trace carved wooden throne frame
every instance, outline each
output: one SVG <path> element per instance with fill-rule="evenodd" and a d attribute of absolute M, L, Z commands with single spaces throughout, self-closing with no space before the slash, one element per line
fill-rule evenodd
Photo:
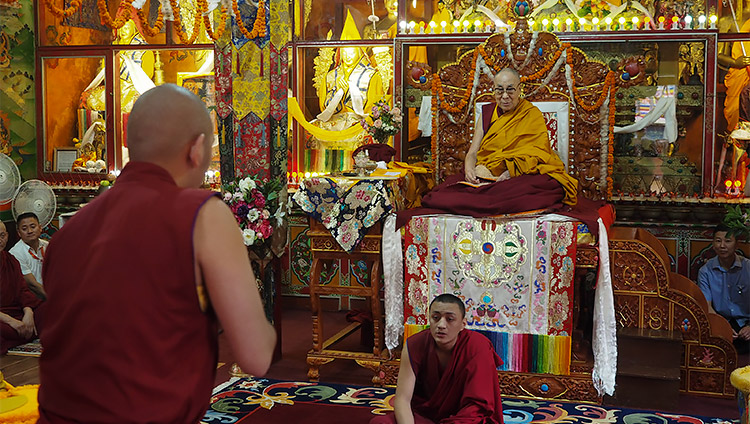
<path fill-rule="evenodd" d="M 681 332 L 683 349 L 680 365 L 680 391 L 691 394 L 733 398 L 736 392 L 730 381 L 730 374 L 737 366 L 737 353 L 732 344 L 732 330 L 726 320 L 717 314 L 710 312 L 705 298 L 696 284 L 682 275 L 669 271 L 669 260 L 666 249 L 651 233 L 642 229 L 614 227 L 610 241 L 610 250 L 616 315 L 619 327 L 643 328 L 659 330 L 672 330 Z"/>
<path fill-rule="evenodd" d="M 567 102 L 569 106 L 569 133 L 568 172 L 579 180 L 581 194 L 590 199 L 605 199 L 611 192 L 612 143 L 615 107 L 614 96 L 618 88 L 637 84 L 644 76 L 644 63 L 640 57 L 622 60 L 613 71 L 603 64 L 589 59 L 581 50 L 559 40 L 553 33 L 530 33 L 524 20 L 518 20 L 516 32 L 495 34 L 474 49 L 463 54 L 457 62 L 444 66 L 431 76 L 433 120 L 432 155 L 435 165 L 437 182 L 460 171 L 474 132 L 476 102 L 493 102 L 493 75 L 509 66 L 520 73 L 523 97 L 533 102 Z"/>

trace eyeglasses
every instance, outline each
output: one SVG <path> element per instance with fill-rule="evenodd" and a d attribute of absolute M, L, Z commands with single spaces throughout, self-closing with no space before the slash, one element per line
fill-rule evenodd
<path fill-rule="evenodd" d="M 501 87 L 495 87 L 494 92 L 497 95 L 502 97 L 506 93 L 510 96 L 514 96 L 512 95 L 516 94 L 517 90 L 515 87 L 509 87 L 505 88 Z"/>

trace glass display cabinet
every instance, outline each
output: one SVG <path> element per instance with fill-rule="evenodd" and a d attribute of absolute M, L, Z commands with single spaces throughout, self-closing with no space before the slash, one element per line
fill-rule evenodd
<path fill-rule="evenodd" d="M 736 155 L 743 156 L 745 150 L 728 146 L 727 135 L 736 127 L 736 121 L 727 122 L 727 105 L 726 97 L 742 63 L 741 40 L 750 39 L 748 29 L 741 30 L 747 16 L 745 4 L 718 4 L 702 1 L 672 2 L 600 2 L 584 0 L 573 2 L 545 3 L 532 10 L 527 22 L 532 33 L 543 31 L 555 33 L 561 42 L 568 43 L 613 70 L 618 62 L 628 57 L 640 57 L 645 63 L 646 76 L 638 84 L 616 91 L 615 133 L 608 149 L 613 161 L 608 168 L 609 188 L 602 196 L 617 203 L 641 201 L 673 203 L 677 202 L 722 203 L 744 199 L 744 169 Z M 402 131 L 392 139 L 400 160 L 409 162 L 430 161 L 433 151 L 431 101 L 434 92 L 432 75 L 496 33 L 511 34 L 516 28 L 509 2 L 446 0 L 327 2 L 324 8 L 315 0 L 294 2 L 295 36 L 292 46 L 293 66 L 291 92 L 297 98 L 308 123 L 324 110 L 321 91 L 323 67 L 331 73 L 346 46 L 360 46 L 370 67 L 377 68 L 382 77 L 390 73 L 393 79 L 382 85 L 393 92 L 392 103 L 403 106 L 404 116 Z M 350 166 L 345 153 L 334 143 L 318 143 L 301 124 L 292 125 L 292 173 L 344 171 Z M 376 49 L 388 49 L 394 60 L 389 72 L 374 59 Z M 348 19 L 358 31 L 358 42 L 345 29 Z M 744 71 L 742 80 L 734 84 L 744 87 L 750 79 Z M 735 60 L 730 63 L 725 53 L 733 48 Z M 734 187 L 739 179 L 741 186 L 729 191 L 726 183 Z M 746 48 L 750 59 L 750 41 Z"/>
<path fill-rule="evenodd" d="M 59 189 L 72 187 L 95 188 L 107 173 L 117 174 L 128 162 L 127 135 L 127 120 L 133 104 L 141 93 L 159 84 L 174 83 L 190 89 L 205 101 L 210 111 L 215 115 L 213 43 L 204 29 L 196 32 L 195 20 L 200 14 L 188 3 L 173 11 L 180 20 L 164 22 L 159 1 L 148 0 L 141 11 L 115 1 L 103 2 L 111 8 L 101 15 L 96 1 L 84 0 L 78 2 L 64 1 L 65 10 L 57 7 L 58 2 L 37 2 L 38 17 L 37 82 L 40 99 L 37 103 L 39 124 L 37 128 L 38 157 L 38 175 Z M 219 170 L 218 141 L 212 170 Z M 133 19 L 125 21 L 124 16 L 129 14 Z M 205 17 L 211 23 L 212 14 Z"/>

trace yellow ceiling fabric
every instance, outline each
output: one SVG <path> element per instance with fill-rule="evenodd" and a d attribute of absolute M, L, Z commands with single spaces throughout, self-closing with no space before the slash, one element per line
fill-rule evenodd
<path fill-rule="evenodd" d="M 252 112 L 262 120 L 270 113 L 270 95 L 269 91 L 270 81 L 270 51 L 268 47 L 261 49 L 253 42 L 248 42 L 239 49 L 233 49 L 233 63 L 239 63 L 240 77 L 233 78 L 233 109 L 238 120 L 242 120 L 248 113 Z"/>
<path fill-rule="evenodd" d="M 330 131 L 321 129 L 307 121 L 295 97 L 289 97 L 287 101 L 289 116 L 296 120 L 304 129 L 316 138 L 323 141 L 344 141 L 356 137 L 361 134 L 364 130 L 361 125 L 355 125 L 343 131 Z M 289 122 L 290 126 L 292 122 L 290 118 Z"/>

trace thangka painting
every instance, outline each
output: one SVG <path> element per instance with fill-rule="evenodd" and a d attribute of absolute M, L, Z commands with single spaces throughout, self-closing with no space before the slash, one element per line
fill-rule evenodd
<path fill-rule="evenodd" d="M 443 293 L 451 293 L 462 299 L 466 308 L 467 328 L 481 332 L 490 339 L 509 370 L 565 374 L 569 372 L 570 339 L 573 323 L 572 309 L 577 227 L 576 222 L 552 222 L 539 219 L 479 219 L 451 216 L 414 217 L 407 226 L 405 236 L 405 332 L 407 336 L 428 323 L 428 307 L 432 299 Z"/>

